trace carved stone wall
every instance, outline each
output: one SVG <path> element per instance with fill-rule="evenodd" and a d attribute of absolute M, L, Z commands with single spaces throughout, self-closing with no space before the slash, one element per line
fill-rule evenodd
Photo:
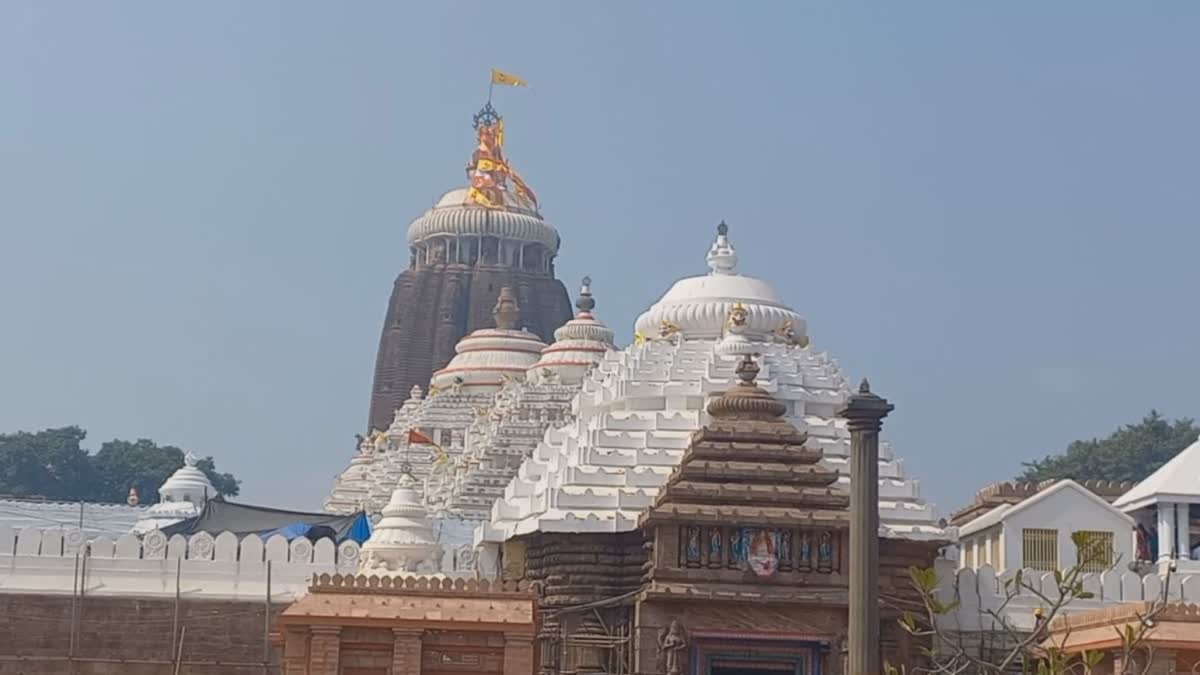
<path fill-rule="evenodd" d="M 505 563 L 505 574 L 520 573 L 524 580 L 540 586 L 542 608 L 558 608 L 606 600 L 638 590 L 646 560 L 644 539 L 639 531 L 612 534 L 581 534 L 536 533 L 525 540 L 525 567 L 519 572 Z"/>
<path fill-rule="evenodd" d="M 572 317 L 572 307 L 566 288 L 551 275 L 502 268 L 484 269 L 456 264 L 443 264 L 404 270 L 396 279 L 387 309 L 378 352 L 369 415 L 370 429 L 387 429 L 396 410 L 409 395 L 413 385 L 427 386 L 433 371 L 449 362 L 457 342 L 472 331 L 493 326 L 492 311 L 502 286 L 514 288 L 521 311 L 521 326 L 549 343 L 555 330 Z"/>

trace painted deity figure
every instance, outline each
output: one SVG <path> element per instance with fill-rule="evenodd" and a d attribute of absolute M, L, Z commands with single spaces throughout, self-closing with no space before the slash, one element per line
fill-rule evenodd
<path fill-rule="evenodd" d="M 696 526 L 689 526 L 687 529 L 687 536 L 686 557 L 688 562 L 696 562 L 700 561 L 701 557 L 700 528 Z"/>
<path fill-rule="evenodd" d="M 790 563 L 792 559 L 792 530 L 783 530 L 779 536 L 779 549 L 778 553 L 780 560 Z"/>
<path fill-rule="evenodd" d="M 777 548 L 774 533 L 765 529 L 758 529 L 752 536 L 748 550 L 747 561 L 752 571 L 759 576 L 769 576 L 775 573 L 778 567 Z"/>
<path fill-rule="evenodd" d="M 832 536 L 828 531 L 822 532 L 818 552 L 818 556 L 819 564 L 823 567 L 831 567 L 833 562 L 833 555 Z"/>
<path fill-rule="evenodd" d="M 745 565 L 747 550 L 747 542 L 744 530 L 739 528 L 731 531 L 729 539 L 729 567 L 741 567 Z"/>
<path fill-rule="evenodd" d="M 806 567 L 810 567 L 812 562 L 812 546 L 810 536 L 808 532 L 801 532 L 799 540 L 799 554 L 798 556 L 800 565 Z"/>
<path fill-rule="evenodd" d="M 719 564 L 721 558 L 722 542 L 723 539 L 720 528 L 710 528 L 708 537 L 709 555 L 710 565 L 715 566 Z"/>

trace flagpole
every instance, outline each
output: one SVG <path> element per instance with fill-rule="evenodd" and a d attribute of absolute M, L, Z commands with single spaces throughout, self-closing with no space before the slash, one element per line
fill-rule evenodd
<path fill-rule="evenodd" d="M 489 90 L 487 102 L 490 106 L 492 100 L 492 96 L 494 88 L 495 80 L 494 76 L 489 78 Z"/>

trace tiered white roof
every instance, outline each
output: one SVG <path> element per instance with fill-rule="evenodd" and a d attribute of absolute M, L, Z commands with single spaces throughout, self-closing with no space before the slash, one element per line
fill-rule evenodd
<path fill-rule="evenodd" d="M 497 543 L 532 531 L 617 532 L 635 529 L 639 513 L 650 505 L 683 454 L 692 433 L 705 423 L 707 399 L 726 390 L 733 379 L 738 353 L 760 353 L 759 385 L 788 406 L 787 420 L 809 434 L 810 443 L 822 447 L 826 460 L 848 481 L 849 431 L 836 414 L 851 392 L 835 360 L 809 348 L 805 322 L 767 282 L 736 273 L 737 257 L 723 223 L 708 256 L 710 274 L 681 280 L 637 320 L 637 344 L 619 352 L 610 352 L 595 368 L 572 403 L 573 421 L 549 430 L 493 507 L 490 521 L 476 530 L 476 543 Z M 885 442 L 880 449 L 881 532 L 887 535 L 919 538 L 944 536 L 931 506 L 920 499 L 917 481 L 906 478 L 902 463 Z"/>
<path fill-rule="evenodd" d="M 439 482 L 431 483 L 425 498 L 435 511 L 473 520 L 487 520 L 493 504 L 501 495 L 522 461 L 531 451 L 549 427 L 561 425 L 586 374 L 613 346 L 614 333 L 592 315 L 595 303 L 591 293 L 590 280 L 585 277 L 576 305 L 579 311 L 574 318 L 555 331 L 555 342 L 544 349 L 538 362 L 529 368 L 525 380 L 511 380 L 495 396 L 488 407 L 480 409 L 475 420 L 466 431 L 463 454 Z"/>
<path fill-rule="evenodd" d="M 199 514 L 207 500 L 217 496 L 217 491 L 205 473 L 197 467 L 198 459 L 192 452 L 185 454 L 184 465 L 169 477 L 158 490 L 160 501 L 149 508 L 144 516 L 133 527 L 134 532 L 140 533 L 162 528 Z"/>
<path fill-rule="evenodd" d="M 435 540 L 426 509 L 422 504 L 416 488 L 417 482 L 410 473 L 403 473 L 399 485 L 382 511 L 382 518 L 363 547 L 360 559 L 360 570 L 365 573 L 392 572 L 435 572 L 440 571 L 437 555 L 439 547 Z"/>
<path fill-rule="evenodd" d="M 529 379 L 558 380 L 571 385 L 579 385 L 587 373 L 604 354 L 613 348 L 614 332 L 593 316 L 592 311 L 596 305 L 591 291 L 591 277 L 584 277 L 576 304 L 578 311 L 575 317 L 556 330 L 554 343 L 543 349 L 539 361 L 529 369 Z"/>
<path fill-rule="evenodd" d="M 432 481 L 435 487 L 443 485 L 464 451 L 466 430 L 476 419 L 479 410 L 490 408 L 497 392 L 511 382 L 522 381 L 528 370 L 539 362 L 546 345 L 533 334 L 515 328 L 519 318 L 519 309 L 511 288 L 501 288 L 494 313 L 497 328 L 480 329 L 463 338 L 456 346 L 456 355 L 446 367 L 434 373 L 428 395 L 414 386 L 411 396 L 397 411 L 388 430 L 371 435 L 348 469 L 336 478 L 331 495 L 324 503 L 325 510 L 340 513 L 352 513 L 365 505 L 369 512 L 377 512 L 391 497 L 393 489 L 407 469 L 421 483 L 426 497 L 433 491 L 428 484 Z M 410 443 L 409 430 L 418 431 L 437 444 Z"/>
<path fill-rule="evenodd" d="M 542 351 L 546 346 L 537 336 L 524 330 L 515 329 L 519 311 L 512 289 L 504 286 L 500 291 L 494 313 L 496 328 L 476 330 L 460 340 L 455 347 L 456 355 L 445 368 L 435 372 L 431 379 L 432 387 L 439 390 L 460 387 L 468 387 L 480 392 L 495 392 L 511 377 L 523 377 L 527 369 L 538 361 Z"/>

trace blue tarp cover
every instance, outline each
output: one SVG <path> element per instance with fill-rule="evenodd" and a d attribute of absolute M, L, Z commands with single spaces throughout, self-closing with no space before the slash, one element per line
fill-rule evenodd
<path fill-rule="evenodd" d="M 329 536 L 339 543 L 347 539 L 362 543 L 370 536 L 370 520 L 364 512 L 348 515 L 298 512 L 241 504 L 215 499 L 209 501 L 199 515 L 167 527 L 162 530 L 168 537 L 178 533 L 188 535 L 203 531 L 215 536 L 224 531 L 229 531 L 241 537 L 250 534 L 256 534 L 265 540 L 276 533 L 281 534 L 289 540 L 312 533 L 317 537 Z"/>

